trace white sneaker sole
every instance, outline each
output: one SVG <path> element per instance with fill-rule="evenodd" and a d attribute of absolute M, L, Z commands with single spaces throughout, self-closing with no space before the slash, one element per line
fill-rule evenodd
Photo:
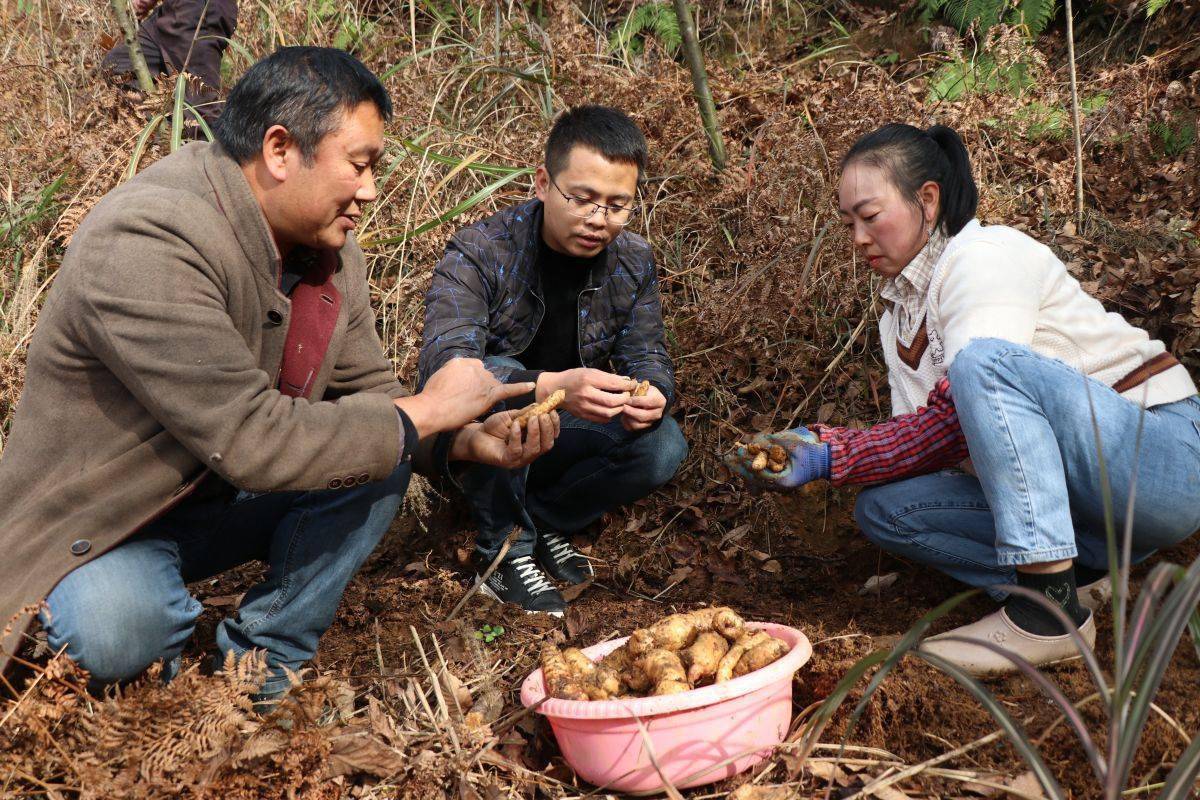
<path fill-rule="evenodd" d="M 515 603 L 511 603 L 502 599 L 485 583 L 481 587 L 480 591 L 500 603 L 507 604 L 516 605 Z M 559 618 L 563 618 L 566 612 L 558 611 L 544 611 L 525 609 L 521 609 L 527 614 L 543 614 Z"/>

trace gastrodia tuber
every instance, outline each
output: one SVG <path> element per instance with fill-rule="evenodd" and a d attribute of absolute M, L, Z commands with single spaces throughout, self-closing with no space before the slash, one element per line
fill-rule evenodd
<path fill-rule="evenodd" d="M 616 673 L 607 667 L 595 663 L 577 648 L 564 648 L 562 655 L 568 666 L 577 677 L 578 682 L 591 700 L 601 700 L 618 695 L 621 690 L 620 681 Z"/>
<path fill-rule="evenodd" d="M 715 630 L 727 638 L 734 638 L 742 629 L 744 621 L 729 607 L 713 607 L 667 616 L 647 628 L 636 630 L 629 640 L 629 649 L 636 656 L 655 648 L 677 651 L 689 646 L 702 631 Z"/>
<path fill-rule="evenodd" d="M 554 411 L 565 399 L 565 390 L 559 389 L 554 392 L 542 402 L 532 404 L 521 409 L 515 420 L 521 428 L 527 427 L 529 421 L 536 416 Z"/>
<path fill-rule="evenodd" d="M 547 692 L 552 697 L 568 700 L 589 700 L 589 694 L 579 680 L 579 676 L 561 652 L 552 644 L 547 642 L 542 645 L 541 654 L 543 677 Z"/>
<path fill-rule="evenodd" d="M 767 636 L 765 640 L 759 642 L 752 647 L 745 648 L 745 652 L 738 661 L 733 671 L 733 676 L 738 677 L 756 671 L 773 663 L 785 655 L 788 651 L 787 645 L 782 641 L 773 637 Z"/>
<path fill-rule="evenodd" d="M 705 679 L 714 676 L 721 660 L 730 647 L 729 641 L 718 632 L 709 630 L 700 633 L 689 647 L 681 652 L 681 659 L 687 668 L 687 676 L 690 683 L 695 686 Z"/>
<path fill-rule="evenodd" d="M 672 694 L 689 690 L 691 687 L 679 656 L 676 652 L 660 648 L 656 648 L 646 653 L 638 660 L 637 665 L 648 679 L 653 687 L 651 694 L 656 695 Z"/>

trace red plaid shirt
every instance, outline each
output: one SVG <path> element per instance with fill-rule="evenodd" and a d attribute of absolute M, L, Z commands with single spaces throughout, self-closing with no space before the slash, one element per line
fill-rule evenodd
<path fill-rule="evenodd" d="M 943 376 L 929 396 L 926 405 L 913 413 L 898 416 L 864 430 L 830 426 L 811 426 L 819 438 L 830 445 L 831 482 L 835 485 L 881 483 L 928 473 L 958 465 L 969 456 L 966 441 L 960 427 L 948 379 Z"/>

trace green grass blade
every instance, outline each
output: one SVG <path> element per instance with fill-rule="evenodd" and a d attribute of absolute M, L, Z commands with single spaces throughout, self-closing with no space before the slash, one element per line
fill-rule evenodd
<path fill-rule="evenodd" d="M 1134 455 L 1121 546 L 1117 575 L 1110 575 L 1114 591 L 1112 595 L 1114 619 L 1114 642 L 1116 662 L 1119 666 L 1124 660 L 1126 637 L 1126 614 L 1128 607 L 1130 562 L 1132 554 L 1132 538 L 1140 453 L 1146 413 L 1144 407 L 1140 409 L 1134 444 Z M 1118 670 L 1116 677 L 1119 682 L 1121 676 Z"/>
<path fill-rule="evenodd" d="M 997 722 L 1026 764 L 1030 767 L 1049 800 L 1066 800 L 1062 789 L 1024 730 L 1003 708 L 987 688 L 956 665 L 930 653 L 915 650 L 914 655 L 926 661 L 952 678 L 971 693 L 985 708 Z"/>
<path fill-rule="evenodd" d="M 214 141 L 215 137 L 209 125 L 199 113 L 195 107 L 185 102 L 184 109 L 193 115 L 199 128 L 209 142 Z"/>
<path fill-rule="evenodd" d="M 454 49 L 470 49 L 467 45 L 459 43 L 450 43 L 429 47 L 408 56 L 402 59 L 379 75 L 379 79 L 381 83 L 385 81 L 389 78 L 408 65 L 416 60 L 443 50 Z"/>
<path fill-rule="evenodd" d="M 1043 594 L 1018 586 L 1002 586 L 1008 593 L 1022 596 L 1038 604 L 1054 617 L 1068 633 L 1076 646 L 1105 704 L 1106 711 L 1110 711 L 1106 705 L 1111 692 L 1110 688 L 1095 654 L 1079 632 L 1073 622 L 1057 604 L 1049 602 Z"/>
<path fill-rule="evenodd" d="M 206 38 L 210 38 L 224 42 L 229 46 L 249 64 L 255 63 L 258 59 L 241 43 L 237 39 L 214 35 Z"/>
<path fill-rule="evenodd" d="M 1155 566 L 1144 581 L 1129 621 L 1127 653 L 1124 672 L 1127 676 L 1136 671 L 1134 661 L 1135 657 L 1141 650 L 1141 645 L 1157 618 L 1155 613 L 1160 601 L 1172 585 L 1172 579 L 1177 567 L 1167 562 Z M 1121 692 L 1127 692 L 1132 682 L 1131 677 L 1117 684 L 1118 698 Z"/>
<path fill-rule="evenodd" d="M 894 666 L 902 659 L 905 654 L 914 648 L 919 640 L 934 622 L 947 614 L 967 599 L 977 594 L 980 590 L 968 590 L 950 598 L 921 617 L 916 624 L 905 633 L 884 660 L 881 667 L 872 677 L 862 697 L 852 713 L 842 742 L 843 746 L 847 743 L 860 718 L 865 711 L 870 699 Z"/>
<path fill-rule="evenodd" d="M 142 156 L 152 137 L 165 118 L 164 114 L 158 114 L 151 120 L 143 130 L 136 141 L 125 176 L 125 180 L 132 179 L 136 173 Z"/>
<path fill-rule="evenodd" d="M 1114 759 L 1110 763 L 1110 781 L 1116 781 L 1118 788 L 1123 787 L 1128 777 L 1139 740 L 1152 703 L 1185 628 L 1190 622 L 1200 601 L 1200 558 L 1197 558 L 1166 598 L 1139 649 L 1148 652 L 1144 672 L 1136 667 L 1143 659 L 1141 652 L 1129 674 L 1141 676 L 1135 693 L 1130 700 L 1123 724 L 1117 730 L 1118 743 Z"/>
<path fill-rule="evenodd" d="M 851 666 L 829 695 L 824 700 L 808 725 L 803 738 L 804 743 L 799 753 L 801 759 L 805 758 L 825 727 L 843 703 L 851 690 L 868 671 L 886 660 L 891 651 L 877 650 L 864 657 Z"/>
<path fill-rule="evenodd" d="M 184 99 L 186 91 L 186 73 L 182 72 L 177 73 L 174 91 L 174 98 L 173 109 L 171 117 L 170 152 L 175 153 L 182 144 L 182 137 L 184 125 Z"/>
<path fill-rule="evenodd" d="M 1111 486 L 1109 478 L 1106 460 L 1103 454 L 1101 435 L 1093 399 L 1091 394 L 1090 381 L 1086 376 L 1082 376 L 1089 407 L 1096 451 L 1106 535 L 1106 547 L 1110 577 L 1115 583 L 1119 582 L 1120 576 L 1118 543 L 1115 526 L 1115 516 Z M 1119 637 L 1115 642 L 1116 652 L 1116 667 L 1119 671 L 1122 660 L 1122 642 Z M 1117 591 L 1113 592 L 1114 615 L 1118 609 Z M 1118 671 L 1116 677 L 1117 683 L 1122 679 Z"/>
<path fill-rule="evenodd" d="M 533 168 L 527 168 L 503 177 L 484 187 L 467 199 L 441 215 L 397 236 L 376 240 L 370 243 L 371 246 L 385 246 L 399 244 L 414 236 L 419 235 L 464 213 L 496 193 L 499 189 L 518 178 L 533 173 Z"/>
<path fill-rule="evenodd" d="M 1190 636 L 1198 658 L 1200 660 L 1200 611 L 1194 611 L 1189 621 L 1188 625 Z"/>
<path fill-rule="evenodd" d="M 15 218 L 6 214 L 7 218 L 0 222 L 0 240 L 6 240 L 17 235 L 21 231 L 27 227 L 34 224 L 50 211 L 54 206 L 54 198 L 66 180 L 67 174 L 63 173 L 37 193 L 37 200 L 28 211 L 17 209 Z"/>
<path fill-rule="evenodd" d="M 1176 764 L 1167 777 L 1161 792 L 1158 796 L 1158 800 L 1185 800 L 1195 796 L 1197 774 L 1200 774 L 1200 735 L 1197 735 L 1177 760 Z"/>
<path fill-rule="evenodd" d="M 1080 741 L 1086 756 L 1099 780 L 1104 781 L 1107 771 L 1107 767 L 1100 752 L 1089 733 L 1085 722 L 1079 711 L 1063 693 L 1059 687 L 1042 673 L 1030 662 L 1014 652 L 993 642 L 964 636 L 947 636 L 938 641 L 956 641 L 984 648 L 1006 659 L 1037 686 L 1047 697 L 1061 709 L 1065 719 L 1075 732 Z"/>
<path fill-rule="evenodd" d="M 430 148 L 422 147 L 417 141 L 424 136 L 413 139 L 400 139 L 396 141 L 408 151 L 434 162 L 449 166 L 458 167 L 465 159 L 440 153 Z M 533 173 L 533 168 L 481 162 L 476 161 L 468 165 L 467 170 L 498 177 Z"/>

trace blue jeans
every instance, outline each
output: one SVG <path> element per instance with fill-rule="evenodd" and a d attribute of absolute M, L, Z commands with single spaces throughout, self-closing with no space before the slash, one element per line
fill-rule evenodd
<path fill-rule="evenodd" d="M 982 588 L 1015 583 L 1015 567 L 1072 558 L 1093 569 L 1107 569 L 1105 517 L 1091 407 L 1095 414 L 1112 491 L 1114 519 L 1119 536 L 1123 530 L 1135 468 L 1137 480 L 1133 519 L 1132 558 L 1136 564 L 1158 549 L 1176 544 L 1200 529 L 1200 395 L 1146 410 L 1063 363 L 1034 353 L 1030 348 L 999 340 L 982 339 L 973 341 L 958 354 L 949 371 L 956 407 L 977 477 L 953 470 L 868 488 L 859 494 L 854 514 L 865 535 L 889 552 L 932 566 L 968 584 Z M 1143 430 L 1139 452 L 1133 448 L 1140 420 Z"/>
<path fill-rule="evenodd" d="M 131 680 L 156 661 L 166 661 L 165 677 L 171 678 L 202 607 L 185 585 L 259 558 L 269 566 L 267 578 L 246 592 L 235 615 L 220 622 L 215 633 L 220 655 L 232 650 L 237 656 L 252 649 L 265 651 L 270 673 L 259 695 L 277 695 L 290 685 L 283 668 L 297 671 L 316 653 L 319 638 L 329 626 L 346 585 L 386 532 L 399 507 L 412 473 L 406 462 L 384 480 L 348 489 L 254 494 L 238 491 L 210 476 L 191 497 L 126 542 L 68 574 L 49 595 L 42 621 L 55 651 L 65 646 L 68 657 L 89 671 L 96 686 Z"/>
<path fill-rule="evenodd" d="M 568 534 L 582 529 L 610 509 L 632 503 L 671 480 L 687 453 L 687 443 L 677 423 L 668 416 L 655 428 L 631 434 L 622 427 L 619 417 L 605 424 L 591 422 L 560 411 L 561 432 L 552 450 L 524 469 L 510 470 L 475 464 L 464 469 L 459 480 L 478 527 L 475 552 L 487 562 L 494 558 L 514 526 L 521 526 L 521 532 L 508 551 L 510 558 L 532 554 L 539 526 Z M 516 359 L 492 356 L 484 360 L 488 366 L 499 364 L 525 369 Z"/>

